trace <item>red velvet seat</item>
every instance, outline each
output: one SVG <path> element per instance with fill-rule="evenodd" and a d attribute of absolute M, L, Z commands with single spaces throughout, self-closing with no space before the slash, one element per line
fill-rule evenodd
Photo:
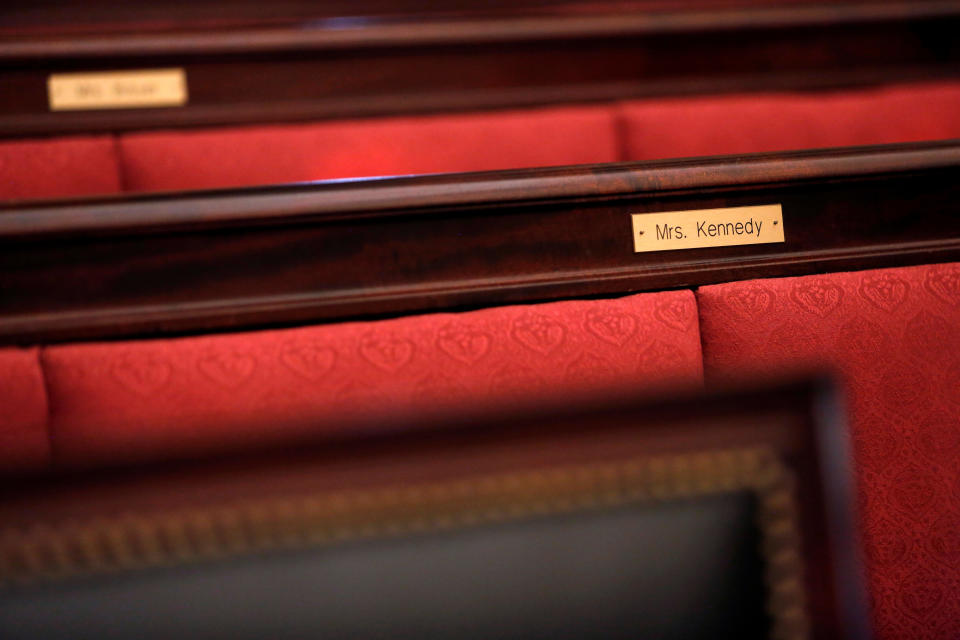
<path fill-rule="evenodd" d="M 282 126 L 214 129 L 192 132 L 154 132 L 125 135 L 120 140 L 126 187 L 135 191 L 221 187 L 366 176 L 466 171 L 665 158 L 888 143 L 960 137 L 960 83 L 943 83 L 803 94 L 755 94 L 632 101 L 615 106 L 546 109 L 480 114 L 395 118 Z"/>
<path fill-rule="evenodd" d="M 110 136 L 72 137 L 47 140 L 0 141 L 0 199 L 45 198 L 109 194 L 120 192 L 122 188 L 114 139 Z"/>
<path fill-rule="evenodd" d="M 606 107 L 582 107 L 435 116 L 374 119 L 363 121 L 336 121 L 296 125 L 213 129 L 193 132 L 173 131 L 129 134 L 120 137 L 121 153 L 128 188 L 135 191 L 212 188 L 368 176 L 490 170 L 558 165 L 611 162 L 619 159 L 612 108 Z"/>
<path fill-rule="evenodd" d="M 701 358 L 693 292 L 679 291 L 630 296 L 615 300 L 581 301 L 497 308 L 459 314 L 436 314 L 375 322 L 349 323 L 295 329 L 163 340 L 51 346 L 42 352 L 50 399 L 55 464 L 81 465 L 178 456 L 288 440 L 305 431 L 321 433 L 340 420 L 361 414 L 400 417 L 480 403 L 499 403 L 553 393 L 585 393 L 612 385 L 641 389 L 679 382 L 700 383 Z"/>
<path fill-rule="evenodd" d="M 130 133 L 120 136 L 78 137 L 0 143 L 0 199 L 75 196 L 120 192 L 212 188 L 369 176 L 503 169 L 885 143 L 960 137 L 960 83 L 941 83 L 804 94 L 764 94 L 655 99 L 600 106 L 547 108 L 468 114 L 440 115 L 299 124 Z"/>
<path fill-rule="evenodd" d="M 960 137 L 960 83 L 901 85 L 889 88 L 840 91 L 834 93 L 737 95 L 645 100 L 625 103 L 622 107 L 626 159 L 637 160 L 748 153 L 945 139 Z"/>
<path fill-rule="evenodd" d="M 38 357 L 38 349 L 0 348 L 0 471 L 15 471 L 42 468 L 50 463 L 50 442 L 48 430 L 48 404 L 43 375 Z"/>
<path fill-rule="evenodd" d="M 814 366 L 828 366 L 841 372 L 848 391 L 855 456 L 858 469 L 864 540 L 877 634 L 881 639 L 918 638 L 960 638 L 960 416 L 960 263 L 733 283 L 701 288 L 698 292 L 706 379 L 713 380 L 743 375 L 761 375 Z"/>

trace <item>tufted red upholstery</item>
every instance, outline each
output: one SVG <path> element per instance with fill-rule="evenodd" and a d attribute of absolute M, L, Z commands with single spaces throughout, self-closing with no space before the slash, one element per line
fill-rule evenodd
<path fill-rule="evenodd" d="M 74 137 L 46 140 L 32 140 L 0 142 L 0 199 L 43 198 L 107 194 L 121 191 L 118 162 L 114 139 L 110 136 Z"/>
<path fill-rule="evenodd" d="M 50 450 L 47 426 L 48 409 L 46 391 L 36 348 L 30 349 L 0 348 L 0 471 L 31 470 L 46 467 L 50 461 Z"/>
<path fill-rule="evenodd" d="M 622 108 L 626 159 L 638 160 L 761 152 L 944 139 L 960 137 L 960 83 L 941 83 L 828 93 L 740 95 L 648 100 L 625 103 Z"/>
<path fill-rule="evenodd" d="M 422 117 L 390 118 L 361 121 L 337 121 L 297 125 L 214 129 L 192 132 L 156 132 L 125 135 L 121 139 L 122 160 L 129 188 L 135 191 L 208 188 L 368 176 L 487 170 L 617 161 L 618 157 L 613 113 L 610 107 L 581 107 Z"/>
<path fill-rule="evenodd" d="M 535 397 L 550 393 L 588 392 L 601 386 L 622 385 L 643 389 L 679 381 L 698 383 L 701 378 L 701 360 L 694 297 L 690 290 L 638 295 L 616 300 L 580 301 L 498 308 L 460 314 L 437 314 L 374 322 L 338 324 L 297 329 L 165 340 L 55 346 L 45 350 L 43 357 L 51 397 L 55 460 L 66 465 L 176 456 L 287 439 L 304 429 L 320 433 L 338 419 L 357 414 L 406 416 L 473 403 L 502 403 L 514 397 Z"/>
<path fill-rule="evenodd" d="M 866 554 L 877 634 L 880 639 L 922 638 L 955 639 L 960 635 L 960 348 L 960 263 L 736 283 L 701 288 L 697 294 L 700 309 L 705 373 L 708 380 L 824 365 L 838 369 L 848 388 Z"/>

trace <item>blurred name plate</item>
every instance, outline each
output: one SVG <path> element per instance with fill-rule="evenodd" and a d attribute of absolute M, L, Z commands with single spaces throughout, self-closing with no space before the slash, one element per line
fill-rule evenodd
<path fill-rule="evenodd" d="M 182 68 L 169 68 L 103 72 L 54 74 L 48 77 L 48 95 L 51 110 L 80 110 L 173 107 L 186 105 L 188 97 L 186 74 Z"/>
<path fill-rule="evenodd" d="M 632 226 L 635 253 L 643 252 L 772 243 L 781 243 L 785 241 L 782 216 L 782 208 L 780 204 L 769 205 L 637 214 L 632 214 Z"/>

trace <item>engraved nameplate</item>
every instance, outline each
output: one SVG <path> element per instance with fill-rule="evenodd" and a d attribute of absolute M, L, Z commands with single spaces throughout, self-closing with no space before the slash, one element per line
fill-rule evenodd
<path fill-rule="evenodd" d="M 635 252 L 645 252 L 768 243 L 780 243 L 785 242 L 782 215 L 782 208 L 780 204 L 637 214 L 632 214 L 632 225 Z"/>
<path fill-rule="evenodd" d="M 186 105 L 188 97 L 186 75 L 182 68 L 169 68 L 87 73 L 64 73 L 51 75 L 48 79 L 48 90 L 50 110 L 78 110 L 171 107 Z"/>

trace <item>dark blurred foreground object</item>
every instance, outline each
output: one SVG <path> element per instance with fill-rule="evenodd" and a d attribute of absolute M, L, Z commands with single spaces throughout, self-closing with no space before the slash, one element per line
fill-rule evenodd
<path fill-rule="evenodd" d="M 855 543 L 846 432 L 832 387 L 820 380 L 751 391 L 651 400 L 626 399 L 451 418 L 422 431 L 351 439 L 269 457 L 38 479 L 8 484 L 0 503 L 0 554 L 3 583 L 0 628 L 5 638 L 257 638 L 264 637 L 385 638 L 715 638 L 866 638 L 865 605 Z"/>

